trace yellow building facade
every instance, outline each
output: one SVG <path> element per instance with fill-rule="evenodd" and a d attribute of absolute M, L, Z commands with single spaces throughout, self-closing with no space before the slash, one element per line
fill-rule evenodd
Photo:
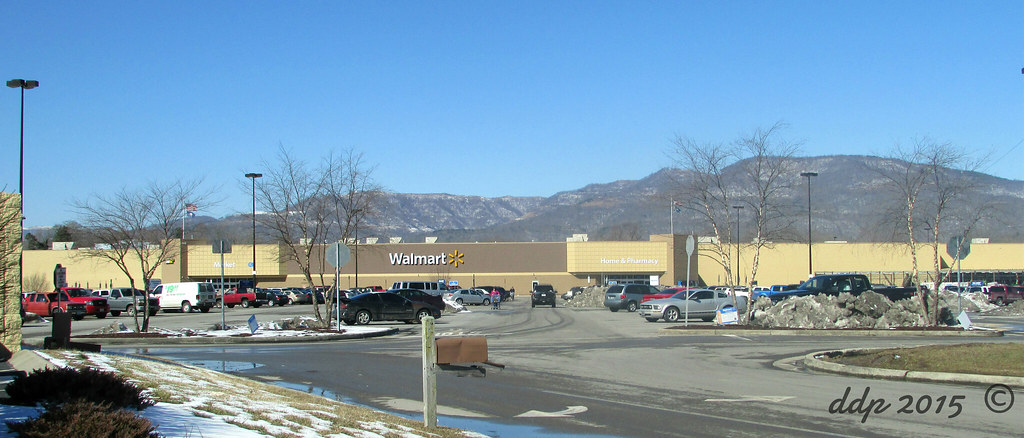
<path fill-rule="evenodd" d="M 388 288 L 396 281 L 443 281 L 461 286 L 495 285 L 525 291 L 535 282 L 551 284 L 561 292 L 571 287 L 623 282 L 637 282 L 661 285 L 676 285 L 686 282 L 686 235 L 652 235 L 649 241 L 594 242 L 398 243 L 350 245 L 351 259 L 340 270 L 341 288 L 376 286 Z M 900 285 L 913 266 L 907 245 L 860 243 L 819 243 L 812 246 L 814 273 L 855 272 L 868 274 L 873 282 Z M 235 245 L 222 258 L 207 241 L 186 241 L 181 245 L 174 243 L 178 256 L 158 269 L 154 278 L 164 283 L 180 281 L 220 281 L 222 265 L 226 284 L 230 286 L 252 278 L 253 245 Z M 127 286 L 127 276 L 111 263 L 95 258 L 84 257 L 81 250 L 40 250 L 24 252 L 26 275 L 43 275 L 51 279 L 54 267 L 59 264 L 66 268 L 68 284 L 91 288 Z M 799 283 L 809 276 L 807 244 L 783 243 L 761 249 L 756 279 L 752 271 L 754 253 L 751 247 L 740 248 L 740 283 L 764 285 Z M 1024 244 L 986 244 L 973 244 L 970 253 L 962 262 L 966 280 L 992 281 L 997 273 L 1006 281 L 1017 283 L 1015 275 L 1024 271 Z M 287 259 L 287 248 L 280 245 L 256 245 L 256 277 L 260 287 L 304 286 L 308 284 L 298 264 Z M 725 272 L 706 244 L 699 244 L 690 260 L 690 278 L 704 285 L 726 284 Z M 313 285 L 333 285 L 335 269 L 325 259 L 324 244 L 313 247 L 310 265 Z M 918 249 L 919 268 L 924 274 L 921 281 L 932 281 L 934 250 L 925 244 Z M 945 269 L 955 265 L 940 244 L 940 264 Z"/>

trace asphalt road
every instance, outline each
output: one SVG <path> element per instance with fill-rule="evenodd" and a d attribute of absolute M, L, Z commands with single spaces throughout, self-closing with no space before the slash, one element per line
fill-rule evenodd
<path fill-rule="evenodd" d="M 771 336 L 658 336 L 658 329 L 669 325 L 645 322 L 634 313 L 558 308 L 531 308 L 526 300 L 504 303 L 499 311 L 475 306 L 470 313 L 443 316 L 437 323 L 437 335 L 483 335 L 488 337 L 490 360 L 507 365 L 504 370 L 489 368 L 485 378 L 459 377 L 450 372 L 437 376 L 440 424 L 468 428 L 495 436 L 521 436 L 523 426 L 540 433 L 642 437 L 697 436 L 902 436 L 1017 436 L 1024 421 L 1024 391 L 1017 389 L 1016 405 L 1009 405 L 1009 395 L 985 387 L 872 380 L 817 373 L 804 369 L 794 358 L 813 351 L 844 348 L 975 342 L 1023 342 L 1024 336 L 1015 333 L 1002 338 L 911 338 Z M 203 365 L 304 390 L 419 418 L 421 410 L 421 341 L 419 325 L 381 324 L 401 328 L 399 335 L 355 341 L 254 346 L 118 349 L 126 352 L 150 354 Z M 221 319 L 215 310 L 208 314 L 161 314 L 154 319 L 154 326 L 206 328 Z M 310 305 L 279 308 L 229 309 L 229 322 L 243 323 L 252 313 L 262 320 L 312 312 Z M 76 322 L 75 333 L 128 317 Z M 1021 318 L 993 318 L 1000 326 L 1021 327 Z M 26 327 L 26 333 L 40 331 L 40 327 Z"/>

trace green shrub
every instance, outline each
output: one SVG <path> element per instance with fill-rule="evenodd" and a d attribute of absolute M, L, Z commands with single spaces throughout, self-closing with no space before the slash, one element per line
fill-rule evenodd
<path fill-rule="evenodd" d="M 6 391 L 10 397 L 11 403 L 30 406 L 40 404 L 47 406 L 60 404 L 73 400 L 83 399 L 96 403 L 108 404 L 112 409 L 129 408 L 140 410 L 153 405 L 153 401 L 143 394 L 142 390 L 117 373 L 89 369 L 61 368 L 37 370 L 26 376 L 17 378 L 6 386 Z"/>
<path fill-rule="evenodd" d="M 29 438 L 76 437 L 139 438 L 156 438 L 160 435 L 154 432 L 155 428 L 150 421 L 124 409 L 114 409 L 110 404 L 97 404 L 82 400 L 76 400 L 49 409 L 39 417 L 21 422 L 6 422 L 8 429 L 19 437 Z"/>

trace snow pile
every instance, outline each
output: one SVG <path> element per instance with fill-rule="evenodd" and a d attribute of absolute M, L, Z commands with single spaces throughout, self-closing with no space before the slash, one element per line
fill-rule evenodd
<path fill-rule="evenodd" d="M 893 302 L 883 295 L 870 291 L 856 296 L 845 293 L 837 296 L 824 294 L 788 298 L 774 304 L 766 298 L 760 298 L 755 302 L 750 322 L 751 325 L 767 328 L 803 328 L 826 329 L 861 328 L 874 329 L 887 329 L 901 327 L 923 327 L 929 325 L 922 308 L 921 302 L 917 297 Z M 952 293 L 942 295 L 940 299 L 940 321 L 951 322 L 957 307 L 957 295 Z M 985 302 L 980 302 L 978 297 L 965 295 L 962 300 L 963 310 L 975 312 L 987 307 Z"/>
<path fill-rule="evenodd" d="M 567 307 L 581 308 L 592 307 L 604 307 L 604 296 L 609 287 L 605 286 L 588 286 L 581 291 L 574 294 L 572 298 L 564 304 Z"/>
<path fill-rule="evenodd" d="M 1019 316 L 1024 316 L 1024 300 L 1019 300 L 1005 306 L 994 306 L 993 304 L 993 309 L 986 313 L 994 315 Z"/>

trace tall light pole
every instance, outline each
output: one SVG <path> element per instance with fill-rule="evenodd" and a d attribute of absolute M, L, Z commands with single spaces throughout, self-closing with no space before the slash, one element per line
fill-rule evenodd
<path fill-rule="evenodd" d="M 38 87 L 39 82 L 35 80 L 13 79 L 6 82 L 8 87 L 21 89 L 20 143 L 19 151 L 19 203 L 20 233 L 24 233 L 24 203 L 23 199 L 24 163 L 24 90 Z M 23 251 L 19 251 L 19 286 L 18 284 L 19 292 L 23 287 Z M 19 235 L 19 244 L 23 246 L 23 239 Z"/>
<path fill-rule="evenodd" d="M 741 205 L 736 205 L 732 207 L 736 210 L 736 244 L 737 248 L 736 279 L 736 287 L 740 286 L 740 233 L 739 229 L 740 221 L 740 212 L 744 207 Z"/>
<path fill-rule="evenodd" d="M 255 209 L 255 179 L 264 176 L 260 173 L 246 173 L 244 177 L 252 179 L 252 241 L 253 245 L 252 258 L 252 276 L 253 280 L 252 284 L 253 292 L 255 292 L 256 284 L 256 276 L 257 272 L 256 267 L 256 232 Z"/>
<path fill-rule="evenodd" d="M 809 277 L 813 276 L 812 253 L 812 242 L 811 219 L 811 177 L 815 177 L 819 174 L 815 172 L 802 172 L 799 176 L 807 178 L 808 208 L 808 265 Z"/>

